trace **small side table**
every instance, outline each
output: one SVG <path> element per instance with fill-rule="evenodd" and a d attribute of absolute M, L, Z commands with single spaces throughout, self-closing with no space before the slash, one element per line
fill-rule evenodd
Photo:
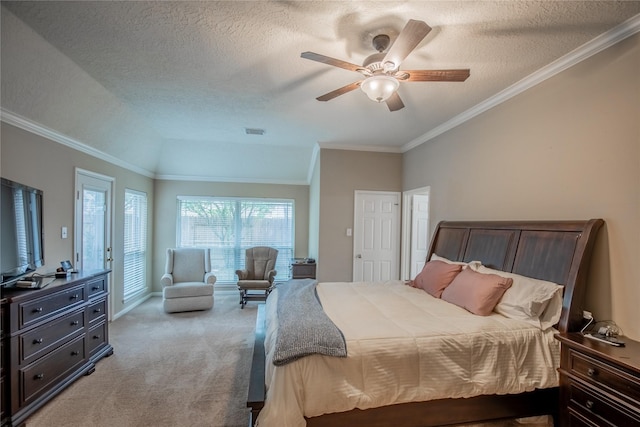
<path fill-rule="evenodd" d="M 624 337 L 620 337 L 626 343 L 626 347 L 615 347 L 584 337 L 579 332 L 555 335 L 561 343 L 560 386 L 560 417 L 562 426 L 599 426 L 610 425 L 625 426 L 640 425 L 640 343 Z"/>
<path fill-rule="evenodd" d="M 298 279 L 307 278 L 316 279 L 316 263 L 292 263 L 291 266 L 292 275 L 292 279 Z"/>

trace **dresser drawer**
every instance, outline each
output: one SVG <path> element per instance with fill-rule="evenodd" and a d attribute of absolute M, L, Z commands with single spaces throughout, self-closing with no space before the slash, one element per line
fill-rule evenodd
<path fill-rule="evenodd" d="M 569 411 L 568 419 L 568 423 L 565 427 L 600 427 L 598 424 L 591 422 L 584 418 L 581 415 L 571 411 Z"/>
<path fill-rule="evenodd" d="M 87 338 L 88 340 L 89 354 L 91 358 L 103 347 L 107 344 L 107 326 L 106 321 L 91 327 Z"/>
<path fill-rule="evenodd" d="M 106 312 L 107 302 L 106 304 L 106 299 L 102 299 L 98 301 L 93 303 L 88 306 L 87 311 L 90 324 L 101 319 L 105 318 Z"/>
<path fill-rule="evenodd" d="M 59 380 L 66 377 L 75 370 L 79 369 L 81 365 L 85 363 L 85 336 L 83 335 L 66 344 L 30 365 L 24 368 L 19 370 L 21 390 L 20 396 L 21 404 L 23 404 L 31 399 L 35 398 L 41 393 L 45 391 L 51 386 L 56 385 Z"/>
<path fill-rule="evenodd" d="M 591 384 L 604 389 L 608 392 L 613 394 L 637 406 L 640 412 L 640 379 L 629 374 L 612 366 L 607 365 L 595 359 L 575 351 L 570 350 L 569 358 L 570 362 L 570 374 L 582 379 Z"/>
<path fill-rule="evenodd" d="M 83 285 L 71 288 L 58 293 L 46 296 L 26 302 L 20 304 L 18 309 L 19 313 L 19 329 L 27 327 L 56 313 L 69 308 L 74 305 L 83 303 L 85 298 L 85 286 Z"/>
<path fill-rule="evenodd" d="M 86 286 L 88 297 L 91 298 L 100 294 L 106 293 L 108 289 L 106 276 L 103 276 L 96 278 L 89 281 Z"/>
<path fill-rule="evenodd" d="M 20 364 L 29 363 L 34 360 L 52 350 L 61 343 L 70 338 L 75 334 L 81 333 L 84 329 L 84 311 L 82 310 L 70 314 L 52 322 L 23 334 L 19 338 Z"/>
<path fill-rule="evenodd" d="M 0 396 L 1 394 L 0 401 L 0 425 L 4 419 L 8 414 L 7 410 L 8 406 L 7 402 L 8 400 L 6 390 L 6 385 L 4 377 L 0 377 L 0 391 L 1 389 Z"/>
<path fill-rule="evenodd" d="M 610 425 L 623 427 L 635 425 L 639 425 L 640 421 L 640 413 L 636 412 L 635 414 L 627 407 L 619 405 L 617 402 L 602 395 L 593 390 L 571 381 L 569 389 L 569 400 L 568 404 L 570 413 L 581 416 L 585 419 L 596 425 L 608 426 Z"/>

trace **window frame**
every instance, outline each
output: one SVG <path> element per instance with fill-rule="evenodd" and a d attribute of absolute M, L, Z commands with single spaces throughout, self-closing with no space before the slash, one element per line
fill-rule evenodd
<path fill-rule="evenodd" d="M 224 196 L 184 196 L 178 195 L 176 199 L 176 248 L 183 247 L 197 247 L 210 249 L 212 270 L 217 277 L 217 284 L 235 284 L 237 280 L 235 270 L 244 268 L 244 255 L 246 248 L 257 246 L 270 246 L 279 250 L 276 266 L 277 273 L 276 280 L 283 281 L 291 279 L 290 263 L 295 253 L 295 200 L 287 198 L 271 198 Z M 224 274 L 221 274 L 220 263 L 218 259 L 224 257 L 219 253 L 224 251 L 223 246 L 217 247 L 211 242 L 200 244 L 185 245 L 183 239 L 182 212 L 183 202 L 233 202 L 240 206 L 243 202 L 272 204 L 285 204 L 290 212 L 289 220 L 291 229 L 286 231 L 291 235 L 290 244 L 284 245 L 266 241 L 257 243 L 243 244 L 242 238 L 237 236 L 238 232 L 242 227 L 242 210 L 234 210 L 233 224 L 235 237 L 232 249 L 234 253 L 235 267 L 232 267 L 232 274 L 228 266 L 224 268 Z"/>

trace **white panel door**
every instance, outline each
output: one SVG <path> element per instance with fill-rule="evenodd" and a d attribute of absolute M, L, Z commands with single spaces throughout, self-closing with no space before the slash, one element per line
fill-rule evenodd
<path fill-rule="evenodd" d="M 353 281 L 383 281 L 399 278 L 400 197 L 400 193 L 390 192 L 356 191 L 355 196 L 354 223 L 354 248 Z"/>

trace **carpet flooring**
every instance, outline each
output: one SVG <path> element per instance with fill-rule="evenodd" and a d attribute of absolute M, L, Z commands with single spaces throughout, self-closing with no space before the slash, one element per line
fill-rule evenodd
<path fill-rule="evenodd" d="M 247 427 L 249 410 L 245 405 L 249 378 L 257 304 L 249 303 L 244 309 L 240 309 L 238 292 L 216 292 L 213 310 L 207 311 L 166 314 L 162 309 L 160 297 L 153 297 L 110 324 L 110 341 L 114 348 L 114 355 L 99 361 L 93 374 L 82 377 L 27 420 L 26 427 L 52 427 L 71 426 L 94 427 L 129 426 L 176 426 Z"/>

